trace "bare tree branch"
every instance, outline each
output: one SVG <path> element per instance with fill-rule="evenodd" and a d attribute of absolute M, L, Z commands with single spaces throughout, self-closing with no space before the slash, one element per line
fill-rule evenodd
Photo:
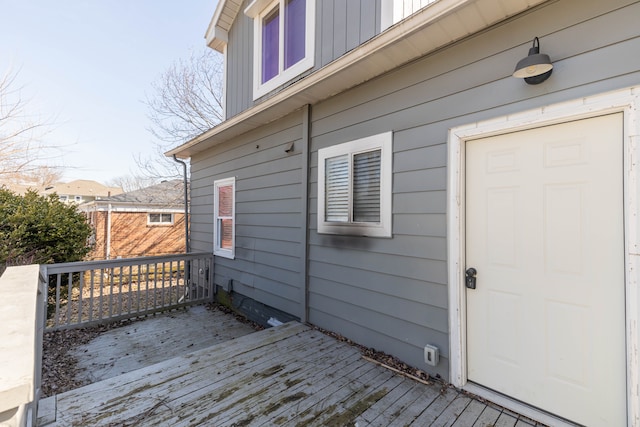
<path fill-rule="evenodd" d="M 45 138 L 51 131 L 51 124 L 39 117 L 30 115 L 27 111 L 28 103 L 21 96 L 22 88 L 16 85 L 18 73 L 10 70 L 0 77 L 0 182 L 9 182 L 13 184 L 42 185 L 50 183 L 51 180 L 58 180 L 62 174 L 59 169 L 51 164 L 51 160 L 59 156 L 59 147 L 45 142 Z"/>
<path fill-rule="evenodd" d="M 155 139 L 155 155 L 150 158 L 137 157 L 136 161 L 145 174 L 151 177 L 171 178 L 182 176 L 182 167 L 164 156 L 164 152 L 178 144 L 183 143 L 196 136 L 207 131 L 223 120 L 223 61 L 221 55 L 206 47 L 202 52 L 194 53 L 186 60 L 181 59 L 173 63 L 152 85 L 153 93 L 147 96 L 145 102 L 148 108 L 148 117 L 152 124 L 149 130 Z"/>

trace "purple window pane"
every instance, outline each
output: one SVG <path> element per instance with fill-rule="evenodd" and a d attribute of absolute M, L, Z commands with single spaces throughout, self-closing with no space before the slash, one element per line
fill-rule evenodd
<path fill-rule="evenodd" d="M 279 10 L 276 8 L 273 12 L 266 17 L 263 22 L 262 33 L 262 83 L 267 82 L 278 74 L 279 29 Z"/>
<path fill-rule="evenodd" d="M 305 57 L 305 42 L 306 0 L 287 0 L 285 8 L 285 30 L 284 39 L 285 45 L 284 68 L 287 69 L 301 60 Z"/>

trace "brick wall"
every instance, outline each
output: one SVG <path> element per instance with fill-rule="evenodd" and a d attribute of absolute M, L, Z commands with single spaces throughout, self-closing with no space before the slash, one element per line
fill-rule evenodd
<path fill-rule="evenodd" d="M 111 212 L 111 244 L 110 259 L 120 257 L 125 258 L 147 256 L 185 253 L 184 220 L 184 214 L 173 213 L 174 221 L 173 225 L 148 224 L 148 213 L 119 212 Z M 95 246 L 91 253 L 86 258 L 90 260 L 106 259 L 107 225 L 107 212 L 92 212 L 88 215 L 95 232 Z"/>

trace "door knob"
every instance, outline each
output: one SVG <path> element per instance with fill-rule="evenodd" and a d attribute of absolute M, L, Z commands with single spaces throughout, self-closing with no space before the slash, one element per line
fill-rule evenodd
<path fill-rule="evenodd" d="M 467 288 L 472 289 L 476 289 L 476 281 L 477 271 L 475 268 L 471 267 L 466 270 L 465 275 L 465 284 Z"/>

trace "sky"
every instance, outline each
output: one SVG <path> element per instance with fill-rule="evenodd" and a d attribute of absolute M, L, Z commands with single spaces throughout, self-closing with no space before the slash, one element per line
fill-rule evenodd
<path fill-rule="evenodd" d="M 217 0 L 0 0 L 0 75 L 12 70 L 18 73 L 18 85 L 22 87 L 22 98 L 28 100 L 27 112 L 53 123 L 45 142 L 62 146 L 62 156 L 52 161 L 63 166 L 63 181 L 89 179 L 104 183 L 118 177 L 139 174 L 134 157 L 153 153 L 152 136 L 148 130 L 147 108 L 143 102 L 153 91 L 151 85 L 176 60 L 189 57 L 191 52 L 205 49 L 204 35 L 215 10 Z"/>

